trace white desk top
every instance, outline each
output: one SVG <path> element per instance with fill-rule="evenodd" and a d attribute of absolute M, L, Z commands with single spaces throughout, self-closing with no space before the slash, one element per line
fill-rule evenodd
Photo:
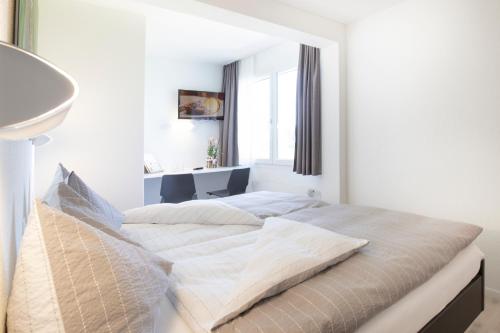
<path fill-rule="evenodd" d="M 209 168 L 205 168 L 198 170 L 189 169 L 178 171 L 153 173 L 151 174 L 144 174 L 144 179 L 153 179 L 160 178 L 164 175 L 187 174 L 185 173 L 200 174 L 205 174 L 221 172 L 230 172 L 231 170 L 238 169 L 247 168 L 250 166 L 238 166 L 234 167 L 227 167 Z"/>

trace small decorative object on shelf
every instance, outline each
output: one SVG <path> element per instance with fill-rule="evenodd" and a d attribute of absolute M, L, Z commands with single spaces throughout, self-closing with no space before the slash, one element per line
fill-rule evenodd
<path fill-rule="evenodd" d="M 208 143 L 206 166 L 208 168 L 216 168 L 218 165 L 217 157 L 218 155 L 218 141 L 215 137 L 210 137 Z"/>

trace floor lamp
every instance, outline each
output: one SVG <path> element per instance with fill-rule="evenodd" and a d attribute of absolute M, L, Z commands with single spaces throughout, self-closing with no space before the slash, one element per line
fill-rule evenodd
<path fill-rule="evenodd" d="M 75 80 L 59 69 L 42 58 L 5 43 L 0 42 L 0 282 L 0 313 L 5 313 L 5 308 L 14 269 L 17 251 L 32 201 L 32 183 L 34 146 L 44 142 L 48 139 L 43 134 L 59 125 L 66 116 L 78 94 L 78 87 Z M 4 318 L 0 316 L 0 332 L 4 326 Z"/>

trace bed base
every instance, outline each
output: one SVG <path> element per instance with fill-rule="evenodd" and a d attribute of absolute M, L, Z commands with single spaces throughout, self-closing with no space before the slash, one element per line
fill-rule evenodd
<path fill-rule="evenodd" d="M 479 272 L 463 290 L 438 314 L 419 331 L 419 333 L 463 333 L 484 309 L 485 303 L 484 297 L 485 289 L 485 283 L 484 268 L 485 264 L 484 259 L 482 259 Z"/>

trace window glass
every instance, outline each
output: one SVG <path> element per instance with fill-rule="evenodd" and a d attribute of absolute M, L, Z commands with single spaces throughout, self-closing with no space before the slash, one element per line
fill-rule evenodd
<path fill-rule="evenodd" d="M 271 159 L 270 149 L 271 141 L 271 78 L 267 77 L 257 81 L 252 84 L 252 102 L 251 117 L 253 124 L 252 128 L 254 132 L 252 136 L 253 140 L 252 144 L 253 158 L 258 159 Z"/>
<path fill-rule="evenodd" d="M 297 70 L 292 70 L 278 73 L 277 78 L 277 139 L 277 151 L 279 160 L 293 160 L 294 156 L 295 142 L 296 105 L 296 94 Z"/>

